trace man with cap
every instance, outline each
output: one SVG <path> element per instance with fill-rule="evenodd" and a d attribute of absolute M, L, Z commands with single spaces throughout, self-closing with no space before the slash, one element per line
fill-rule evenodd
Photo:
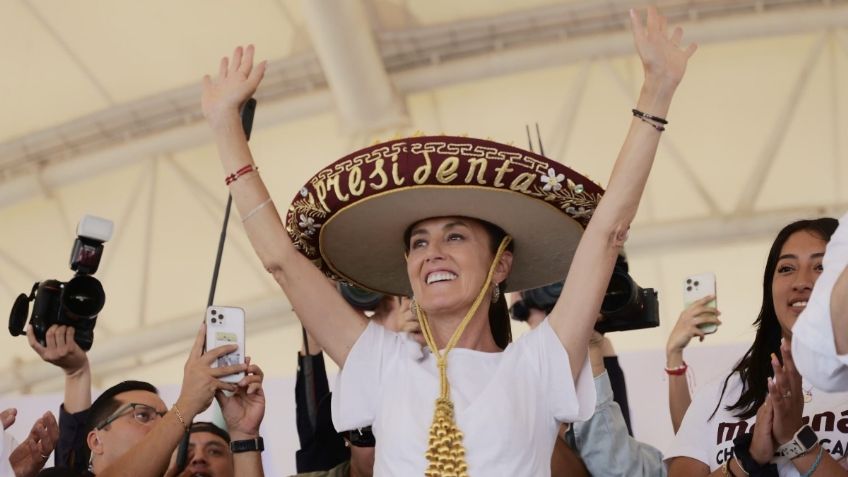
<path fill-rule="evenodd" d="M 233 454 L 230 448 L 231 439 L 229 433 L 212 423 L 200 421 L 192 424 L 190 433 L 188 451 L 188 464 L 185 470 L 178 475 L 185 476 L 216 477 L 231 477 L 235 475 Z"/>

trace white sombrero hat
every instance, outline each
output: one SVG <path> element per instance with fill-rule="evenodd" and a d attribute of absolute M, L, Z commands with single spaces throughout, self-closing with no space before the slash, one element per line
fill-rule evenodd
<path fill-rule="evenodd" d="M 603 192 L 602 188 L 579 173 L 540 155 L 496 142 L 464 137 L 434 136 L 401 139 L 378 144 L 350 154 L 315 174 L 292 201 L 286 216 L 286 228 L 295 246 L 330 276 L 378 292 L 394 295 L 412 295 L 406 271 L 404 233 L 413 223 L 433 217 L 456 216 L 475 218 L 497 225 L 513 238 L 514 258 L 506 292 L 533 288 L 564 279 L 579 239 Z"/>

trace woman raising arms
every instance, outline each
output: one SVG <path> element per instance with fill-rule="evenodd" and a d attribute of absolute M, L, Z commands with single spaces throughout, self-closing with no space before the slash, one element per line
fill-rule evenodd
<path fill-rule="evenodd" d="M 236 49 L 231 60 L 223 59 L 216 79 L 204 78 L 203 109 L 216 139 L 227 181 L 256 254 L 285 292 L 307 329 L 342 368 L 333 403 L 333 417 L 339 431 L 372 425 L 377 442 L 375 475 L 548 475 L 558 423 L 586 419 L 593 409 L 594 391 L 586 359 L 588 343 L 615 260 L 637 209 L 654 157 L 669 105 L 695 47 L 680 48 L 682 30 L 667 31 L 665 19 L 649 8 L 646 25 L 635 11 L 631 15 L 635 43 L 644 67 L 645 79 L 630 128 L 602 200 L 600 188 L 579 174 L 542 156 L 490 141 L 445 136 L 409 138 L 381 144 L 352 153 L 317 173 L 299 192 L 282 220 L 257 173 L 241 127 L 238 110 L 260 84 L 265 63 L 253 67 L 253 48 Z M 406 336 L 370 324 L 351 310 L 325 279 L 322 272 L 385 294 L 414 296 L 427 351 Z M 567 273 L 572 277 L 547 321 L 512 344 L 504 293 L 561 280 Z"/>

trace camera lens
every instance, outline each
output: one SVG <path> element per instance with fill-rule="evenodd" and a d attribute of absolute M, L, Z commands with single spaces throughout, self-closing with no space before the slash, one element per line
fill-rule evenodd
<path fill-rule="evenodd" d="M 215 319 L 214 317 L 210 320 L 212 324 L 213 322 L 213 324 L 217 322 L 216 317 Z"/>
<path fill-rule="evenodd" d="M 103 307 L 105 300 L 105 294 L 99 281 L 95 278 L 89 275 L 79 275 L 70 280 L 65 286 L 62 298 L 62 303 L 70 319 L 91 319 L 96 317 Z"/>
<path fill-rule="evenodd" d="M 213 309 L 212 311 L 211 309 L 211 315 L 215 316 L 217 314 L 217 310 Z"/>

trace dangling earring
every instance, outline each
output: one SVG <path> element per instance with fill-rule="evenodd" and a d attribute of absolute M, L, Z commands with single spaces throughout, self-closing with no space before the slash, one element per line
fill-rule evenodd
<path fill-rule="evenodd" d="M 497 284 L 493 284 L 493 287 L 491 299 L 492 303 L 497 303 L 500 297 L 500 292 L 499 285 Z"/>

